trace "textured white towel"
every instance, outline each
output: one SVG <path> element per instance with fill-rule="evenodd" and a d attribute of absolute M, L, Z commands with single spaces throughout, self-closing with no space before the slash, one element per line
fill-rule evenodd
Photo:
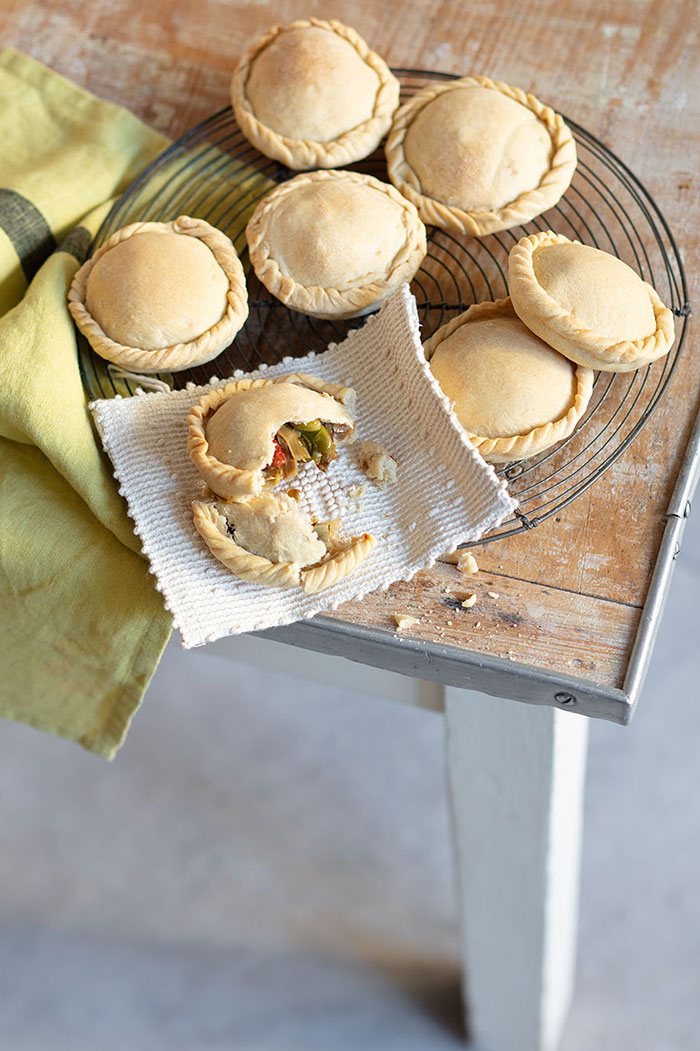
<path fill-rule="evenodd" d="M 282 362 L 251 375 L 275 376 L 301 370 L 357 389 L 358 439 L 376 439 L 398 460 L 398 483 L 381 490 L 365 477 L 357 464 L 359 444 L 339 447 L 339 455 L 325 474 L 308 464 L 290 484 L 302 490 L 301 504 L 321 521 L 339 517 L 352 535 L 370 531 L 377 541 L 374 551 L 350 576 L 317 595 L 305 596 L 300 589 L 272 589 L 238 580 L 212 556 L 192 524 L 191 502 L 201 496 L 202 483 L 186 452 L 186 411 L 211 386 L 164 392 L 92 402 L 91 409 L 152 570 L 186 648 L 199 645 L 226 635 L 262 629 L 306 618 L 399 580 L 408 580 L 443 553 L 496 527 L 516 505 L 494 472 L 471 446 L 427 365 L 422 349 L 415 300 L 405 285 L 364 326 L 322 354 Z M 364 485 L 364 494 L 358 500 L 347 491 Z"/>

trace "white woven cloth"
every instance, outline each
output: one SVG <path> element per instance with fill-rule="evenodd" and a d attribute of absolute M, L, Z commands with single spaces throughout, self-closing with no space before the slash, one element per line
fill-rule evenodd
<path fill-rule="evenodd" d="M 365 477 L 358 465 L 358 444 L 339 447 L 339 455 L 325 474 L 308 464 L 290 484 L 302 490 L 301 504 L 319 520 L 341 518 L 349 534 L 371 532 L 377 541 L 374 551 L 350 576 L 317 595 L 305 596 L 300 589 L 272 589 L 239 580 L 212 556 L 192 523 L 191 502 L 201 497 L 202 483 L 186 452 L 186 411 L 202 394 L 227 380 L 167 393 L 138 393 L 136 397 L 93 401 L 90 407 L 150 566 L 185 647 L 193 647 L 224 636 L 290 623 L 414 576 L 443 554 L 497 526 L 516 506 L 503 484 L 470 444 L 428 367 L 421 346 L 416 304 L 405 285 L 364 326 L 322 354 L 290 359 L 251 375 L 271 377 L 300 370 L 356 388 L 358 439 L 375 439 L 398 460 L 398 482 L 381 490 Z M 361 496 L 352 488 L 365 487 Z"/>

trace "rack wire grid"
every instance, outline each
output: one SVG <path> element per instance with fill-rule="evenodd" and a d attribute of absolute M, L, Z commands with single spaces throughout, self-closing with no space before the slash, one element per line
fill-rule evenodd
<path fill-rule="evenodd" d="M 666 390 L 683 348 L 689 309 L 685 274 L 674 238 L 658 206 L 636 176 L 610 149 L 574 121 L 565 118 L 577 141 L 578 165 L 571 185 L 557 206 L 528 224 L 479 239 L 457 237 L 435 227 L 428 230 L 428 253 L 410 287 L 416 297 L 423 339 L 475 302 L 507 296 L 506 270 L 509 250 L 523 235 L 547 228 L 619 256 L 653 286 L 678 319 L 676 341 L 669 355 L 632 373 L 597 373 L 588 410 L 571 437 L 536 457 L 499 467 L 519 505 L 513 517 L 478 543 L 496 540 L 532 528 L 559 512 L 591 485 L 619 458 L 649 419 Z M 298 174 L 259 153 L 242 135 L 228 106 L 186 133 L 152 163 L 114 205 L 94 239 L 93 250 L 125 224 L 146 220 L 168 221 L 184 213 L 207 220 L 230 235 L 246 269 L 250 317 L 231 345 L 211 363 L 162 377 L 178 388 L 191 381 L 199 384 L 280 361 L 284 357 L 324 351 L 330 342 L 337 343 L 365 320 L 322 321 L 289 310 L 262 287 L 249 264 L 244 228 L 258 201 L 275 185 Z M 134 393 L 134 383 L 116 377 L 81 336 L 78 353 L 83 381 L 92 399 Z M 402 85 L 402 102 L 433 81 L 456 79 L 451 75 L 403 68 L 394 70 Z M 384 154 L 380 151 L 350 167 L 387 181 Z"/>

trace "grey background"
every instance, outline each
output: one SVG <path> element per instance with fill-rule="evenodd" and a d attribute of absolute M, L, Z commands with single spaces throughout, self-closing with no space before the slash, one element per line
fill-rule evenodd
<path fill-rule="evenodd" d="M 185 652 L 171 642 L 122 752 L 108 765 L 75 746 L 7 722 L 0 724 L 0 1049 L 16 1051 L 287 1050 L 441 1051 L 460 1047 L 459 972 L 441 715 L 349 692 L 353 673 L 335 688 L 315 686 L 198 651 Z M 587 790 L 578 986 L 562 1050 L 690 1051 L 700 1046 L 700 708 L 697 600 L 700 581 L 700 515 L 690 519 L 648 680 L 631 728 L 593 721 Z"/>

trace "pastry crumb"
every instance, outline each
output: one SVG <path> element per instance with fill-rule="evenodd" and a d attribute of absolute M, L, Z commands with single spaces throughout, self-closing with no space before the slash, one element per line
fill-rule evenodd
<path fill-rule="evenodd" d="M 487 593 L 489 597 L 493 598 L 494 599 L 498 599 L 500 596 L 500 594 L 496 592 L 492 591 L 488 591 Z"/>
<path fill-rule="evenodd" d="M 332 545 L 338 541 L 342 530 L 342 522 L 339 518 L 324 522 L 315 522 L 313 527 L 319 539 L 328 546 Z"/>
<path fill-rule="evenodd" d="M 478 597 L 473 593 L 469 595 L 460 603 L 463 608 L 470 608 L 474 606 Z"/>
<path fill-rule="evenodd" d="M 366 488 L 365 484 L 356 484 L 349 487 L 346 492 L 350 500 L 358 502 L 362 500 L 365 494 Z"/>
<path fill-rule="evenodd" d="M 394 618 L 398 632 L 404 631 L 416 624 L 420 623 L 420 619 L 406 614 L 394 614 Z"/>
<path fill-rule="evenodd" d="M 391 454 L 378 443 L 372 440 L 366 440 L 361 443 L 359 449 L 359 460 L 361 468 L 365 473 L 378 487 L 382 488 L 397 482 L 397 461 Z"/>
<path fill-rule="evenodd" d="M 467 574 L 473 574 L 478 572 L 478 565 L 474 556 L 471 552 L 465 551 L 458 556 L 457 565 L 457 569 L 461 572 Z"/>

